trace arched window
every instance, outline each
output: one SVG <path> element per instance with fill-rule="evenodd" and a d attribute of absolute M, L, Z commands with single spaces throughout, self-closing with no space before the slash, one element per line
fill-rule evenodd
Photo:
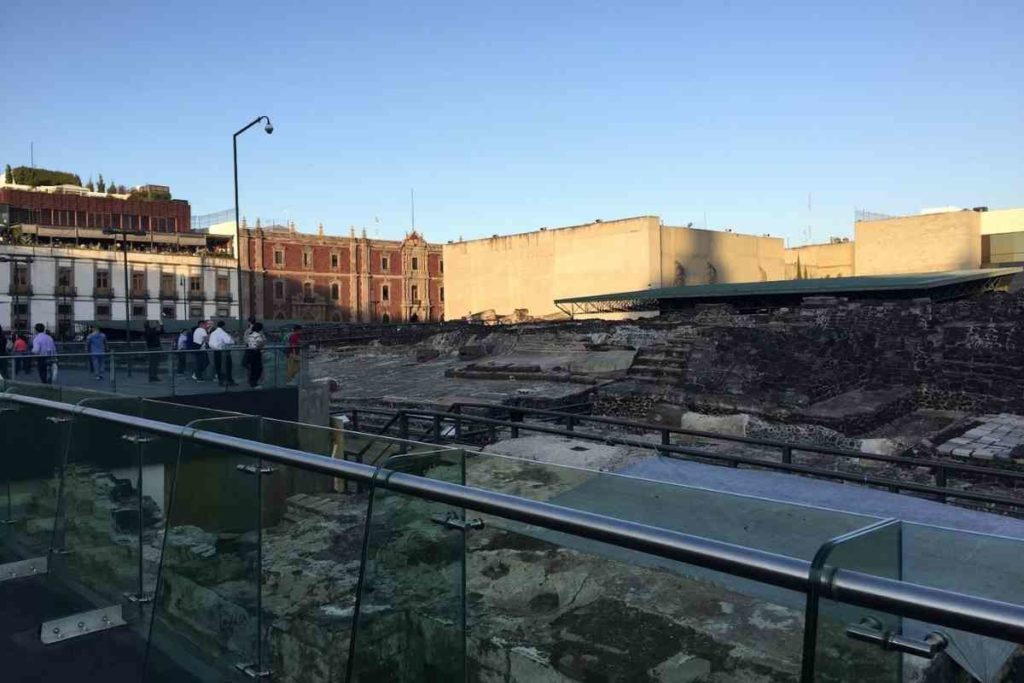
<path fill-rule="evenodd" d="M 388 313 L 384 313 L 381 318 L 381 322 L 385 324 L 391 323 L 390 322 L 390 317 Z"/>
<path fill-rule="evenodd" d="M 304 282 L 303 285 L 303 295 L 308 298 L 311 298 L 313 295 L 313 282 Z"/>
<path fill-rule="evenodd" d="M 418 314 L 414 313 L 410 318 L 410 322 L 419 322 L 419 318 Z"/>
<path fill-rule="evenodd" d="M 331 283 L 331 299 L 335 301 L 340 300 L 340 283 Z"/>

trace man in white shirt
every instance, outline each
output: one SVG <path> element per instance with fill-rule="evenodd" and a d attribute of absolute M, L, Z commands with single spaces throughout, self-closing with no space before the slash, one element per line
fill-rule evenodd
<path fill-rule="evenodd" d="M 208 344 L 208 333 L 206 329 L 208 321 L 200 321 L 192 333 L 192 346 L 194 350 L 194 371 L 191 379 L 198 381 L 204 381 L 204 374 L 209 363 L 207 350 Z"/>
<path fill-rule="evenodd" d="M 233 379 L 233 364 L 230 347 L 234 344 L 234 340 L 225 328 L 225 324 L 223 320 L 217 322 L 217 328 L 209 335 L 208 344 L 213 351 L 215 373 L 220 383 L 227 386 L 236 384 Z"/>

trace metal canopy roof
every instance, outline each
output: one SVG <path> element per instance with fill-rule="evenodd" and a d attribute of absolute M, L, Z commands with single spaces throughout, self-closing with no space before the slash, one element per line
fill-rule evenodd
<path fill-rule="evenodd" d="M 569 315 L 616 312 L 662 311 L 683 308 L 700 303 L 730 303 L 742 308 L 761 308 L 797 303 L 805 297 L 820 296 L 841 296 L 860 299 L 885 299 L 928 297 L 936 300 L 949 299 L 978 294 L 1007 286 L 1012 277 L 1023 271 L 1015 267 L 912 274 L 850 277 L 668 287 L 617 293 L 557 299 L 553 302 L 561 310 Z"/>

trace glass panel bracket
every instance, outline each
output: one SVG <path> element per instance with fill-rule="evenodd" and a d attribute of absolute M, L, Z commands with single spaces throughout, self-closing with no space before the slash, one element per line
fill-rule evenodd
<path fill-rule="evenodd" d="M 144 435 L 140 433 L 135 433 L 131 434 L 125 434 L 120 437 L 124 440 L 136 444 L 146 444 L 154 441 L 156 437 Z"/>
<path fill-rule="evenodd" d="M 885 629 L 881 621 L 873 617 L 868 616 L 862 618 L 858 624 L 847 626 L 846 635 L 852 639 L 880 646 L 883 650 L 893 650 L 919 657 L 931 659 L 945 650 L 949 642 L 946 636 L 936 631 L 930 633 L 921 640 L 906 637 Z"/>
<path fill-rule="evenodd" d="M 256 679 L 271 678 L 272 672 L 268 670 L 261 670 L 253 663 L 239 663 L 235 665 L 235 669 L 242 673 L 245 676 L 251 679 Z"/>
<path fill-rule="evenodd" d="M 120 605 L 113 605 L 107 607 L 71 615 L 42 623 L 40 634 L 40 639 L 43 644 L 52 644 L 91 633 L 99 632 L 126 625 Z"/>
<path fill-rule="evenodd" d="M 275 468 L 268 466 L 259 466 L 251 464 L 240 464 L 235 466 L 237 470 L 248 474 L 271 474 L 275 472 Z"/>
<path fill-rule="evenodd" d="M 439 514 L 431 516 L 431 520 L 435 523 L 451 529 L 456 529 L 464 531 L 469 530 L 484 529 L 484 521 L 478 518 L 470 520 L 462 519 L 455 511 L 450 511 L 443 515 Z"/>
<path fill-rule="evenodd" d="M 30 576 L 39 575 L 48 573 L 48 556 L 43 556 L 4 564 L 0 564 L 0 582 L 24 578 Z"/>

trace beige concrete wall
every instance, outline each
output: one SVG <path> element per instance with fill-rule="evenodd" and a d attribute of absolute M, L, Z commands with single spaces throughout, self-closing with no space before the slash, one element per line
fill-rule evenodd
<path fill-rule="evenodd" d="M 937 214 L 902 217 L 875 221 L 859 221 L 855 223 L 854 258 L 856 275 L 872 275 L 944 271 L 979 268 L 981 263 L 981 214 L 973 211 L 957 211 Z"/>
<path fill-rule="evenodd" d="M 708 284 L 714 281 L 721 283 L 753 282 L 783 279 L 785 275 L 784 254 L 784 240 L 776 238 L 700 229 L 666 226 L 662 228 L 660 241 L 661 265 L 656 277 L 666 286 Z"/>
<path fill-rule="evenodd" d="M 854 242 L 839 242 L 835 243 L 808 245 L 786 249 L 784 254 L 786 274 L 786 279 L 798 279 L 797 271 L 798 265 L 803 274 L 808 278 L 845 277 L 854 275 Z"/>
<path fill-rule="evenodd" d="M 643 289 L 660 284 L 651 278 L 657 264 L 656 251 L 659 218 L 647 216 L 447 244 L 442 248 L 445 267 L 445 318 L 450 320 L 491 308 L 500 314 L 510 314 L 516 309 L 527 309 L 532 317 L 557 313 L 553 299 L 607 292 Z"/>
<path fill-rule="evenodd" d="M 981 235 L 987 235 L 1020 232 L 1024 232 L 1024 208 L 1013 209 L 993 210 L 979 214 L 981 223 Z"/>

